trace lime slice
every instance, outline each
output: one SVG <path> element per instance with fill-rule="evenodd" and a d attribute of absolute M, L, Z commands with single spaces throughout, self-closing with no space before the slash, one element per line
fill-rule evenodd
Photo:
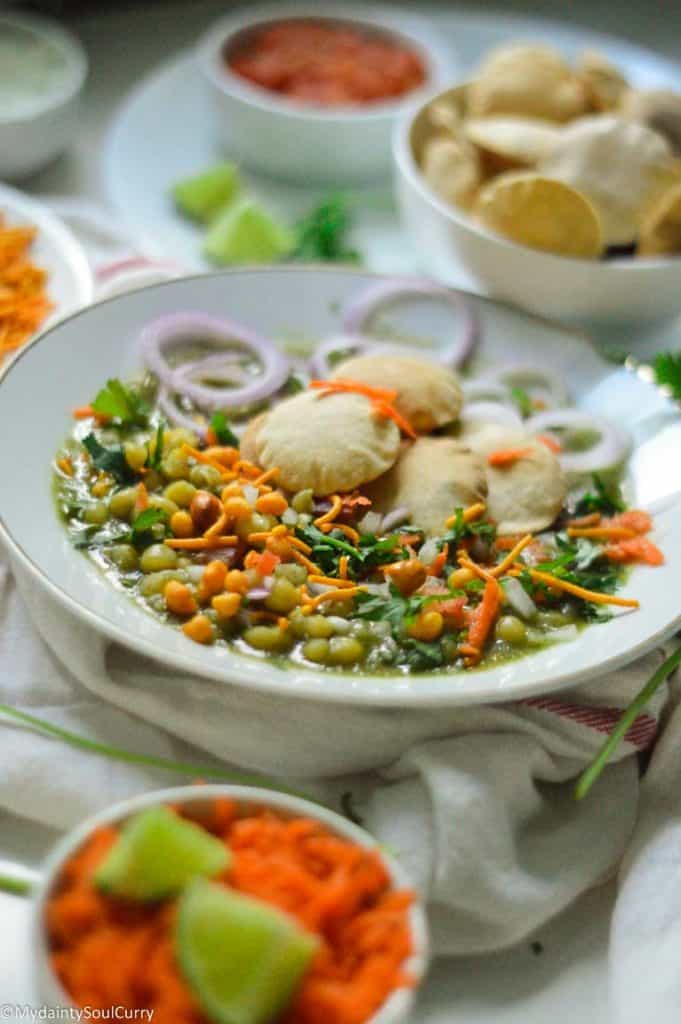
<path fill-rule="evenodd" d="M 204 255 L 215 264 L 222 265 L 245 263 L 266 263 L 275 261 L 291 251 L 293 244 L 293 235 L 253 200 L 245 199 L 227 209 L 211 227 L 204 241 Z"/>
<path fill-rule="evenodd" d="M 94 880 L 98 887 L 115 896 L 142 901 L 157 900 L 176 894 L 196 875 L 213 876 L 226 869 L 230 862 L 230 853 L 225 845 L 196 824 L 181 818 L 167 807 L 159 806 L 140 812 L 128 820 L 108 855 L 95 873 Z"/>
<path fill-rule="evenodd" d="M 303 930 L 292 918 L 266 903 L 202 879 L 195 879 L 180 898 L 175 941 L 181 972 L 204 1010 L 216 1024 L 269 1024 L 277 1019 L 290 1002 L 318 946 L 317 938 Z"/>
<path fill-rule="evenodd" d="M 232 163 L 222 163 L 206 171 L 177 183 L 172 190 L 172 195 L 179 210 L 188 217 L 207 224 L 233 200 L 240 187 L 239 176 L 237 166 Z"/>

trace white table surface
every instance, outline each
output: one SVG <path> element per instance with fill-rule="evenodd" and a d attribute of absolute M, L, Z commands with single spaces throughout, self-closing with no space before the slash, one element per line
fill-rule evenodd
<path fill-rule="evenodd" d="M 488 957 L 441 961 L 435 968 L 416 1019 L 423 1024 L 526 1024 L 573 1024 L 575 1019 L 589 1020 L 589 1024 L 605 1024 L 607 1018 L 605 962 L 609 918 L 614 896 L 612 883 L 590 893 L 537 936 L 543 952 L 534 952 L 529 943 L 509 952 Z M 80 136 L 71 151 L 51 167 L 24 184 L 26 191 L 105 201 L 99 159 L 105 135 L 116 106 L 139 77 L 178 49 L 189 45 L 208 22 L 231 5 L 221 0 L 165 0 L 159 3 L 112 6 L 110 13 L 83 15 L 71 23 L 89 50 L 91 69 L 82 115 Z M 668 3 L 655 10 L 641 0 L 614 0 L 606 5 L 587 0 L 504 1 L 503 11 L 560 18 L 568 12 L 571 23 L 615 34 L 681 60 L 681 3 Z M 0 1013 L 6 1004 L 25 1004 L 30 1000 L 28 918 L 26 901 L 0 893 Z M 51 831 L 0 813 L 0 872 L 3 860 L 36 866 L 55 836 Z M 403 4 L 424 11 L 423 3 Z M 441 7 L 466 6 L 440 3 Z"/>

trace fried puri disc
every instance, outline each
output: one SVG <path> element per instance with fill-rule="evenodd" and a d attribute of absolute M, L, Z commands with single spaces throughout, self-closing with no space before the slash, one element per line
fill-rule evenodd
<path fill-rule="evenodd" d="M 559 130 L 555 124 L 538 118 L 507 116 L 481 118 L 470 118 L 465 125 L 465 131 L 468 138 L 481 152 L 489 169 L 498 171 L 518 167 L 532 167 L 550 153 L 559 135 Z"/>
<path fill-rule="evenodd" d="M 599 216 L 589 199 L 568 185 L 532 172 L 515 172 L 501 175 L 486 185 L 479 194 L 475 209 L 480 220 L 485 227 L 519 244 L 573 258 L 595 259 L 600 256 L 603 246 L 602 232 Z"/>
<path fill-rule="evenodd" d="M 547 46 L 522 44 L 504 45 L 489 52 L 468 90 L 468 113 L 474 117 L 502 114 L 537 117 L 560 123 L 568 121 L 585 113 L 587 108 L 584 88 L 560 53 Z"/>
<path fill-rule="evenodd" d="M 575 70 L 577 77 L 584 87 L 590 108 L 599 112 L 605 112 L 612 111 L 618 108 L 628 90 L 628 82 L 619 69 L 614 65 L 601 52 L 594 50 L 585 50 L 579 56 Z"/>
<path fill-rule="evenodd" d="M 562 181 L 587 197 L 598 211 L 602 225 L 605 244 L 609 246 L 632 244 L 636 240 L 644 216 L 661 195 L 677 181 L 679 173 L 673 162 L 671 148 L 664 138 L 644 124 L 611 115 L 599 115 L 582 118 L 565 128 L 551 153 L 539 166 L 539 171 L 548 177 Z"/>
<path fill-rule="evenodd" d="M 392 466 L 399 452 L 400 432 L 394 421 L 380 416 L 368 398 L 354 393 L 324 393 L 309 390 L 299 393 L 276 406 L 268 413 L 255 438 L 256 462 L 266 470 L 278 467 L 280 471 L 278 481 L 286 490 L 295 491 L 310 488 L 319 496 L 349 491 L 380 476 Z"/>
<path fill-rule="evenodd" d="M 445 437 L 423 437 L 410 444 L 405 444 L 397 461 L 391 470 L 363 491 L 372 499 L 372 508 L 384 514 L 404 506 L 409 511 L 412 523 L 423 529 L 427 536 L 441 536 L 445 531 L 445 523 L 458 507 L 466 507 L 484 499 L 486 489 L 484 465 L 482 459 L 456 440 Z"/>
<path fill-rule="evenodd" d="M 681 156 L 681 94 L 668 89 L 652 90 L 636 90 L 632 89 L 624 96 L 621 106 L 621 113 L 623 117 L 642 122 L 665 138 L 676 156 Z"/>
<path fill-rule="evenodd" d="M 398 412 L 405 417 L 418 433 L 426 433 L 457 419 L 462 406 L 463 398 L 458 378 L 455 373 L 433 362 L 412 357 L 392 355 L 369 355 L 353 357 L 338 364 L 333 373 L 333 378 L 345 378 L 375 387 L 390 389 L 398 392 L 393 404 Z"/>
<path fill-rule="evenodd" d="M 663 195 L 649 212 L 642 225 L 637 250 L 637 254 L 641 256 L 653 256 L 676 255 L 681 254 L 681 183 Z"/>
<path fill-rule="evenodd" d="M 468 208 L 473 200 L 482 179 L 482 174 L 480 160 L 476 149 L 464 135 L 441 135 L 429 139 L 425 145 L 421 162 L 425 179 L 434 191 L 449 203 Z"/>
<path fill-rule="evenodd" d="M 555 520 L 563 505 L 567 490 L 566 480 L 557 457 L 541 441 L 529 440 L 522 447 L 528 449 L 527 453 L 506 467 L 497 468 L 490 465 L 488 460 L 491 450 L 487 450 L 485 456 L 485 470 L 488 490 L 487 499 L 487 515 L 497 523 L 497 530 L 500 535 L 536 532 L 545 529 Z M 507 448 L 509 443 L 502 443 L 497 450 Z"/>
<path fill-rule="evenodd" d="M 241 437 L 239 447 L 241 458 L 254 463 L 257 463 L 256 439 L 259 431 L 266 418 L 268 413 L 264 412 L 250 420 L 246 427 L 244 432 Z"/>

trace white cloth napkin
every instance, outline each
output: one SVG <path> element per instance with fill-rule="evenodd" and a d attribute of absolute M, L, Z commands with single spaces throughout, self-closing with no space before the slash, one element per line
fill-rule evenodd
<path fill-rule="evenodd" d="M 681 707 L 670 711 L 647 777 L 639 788 L 637 754 L 653 741 L 670 694 L 665 686 L 638 720 L 589 798 L 577 804 L 571 795 L 575 778 L 599 748 L 618 716 L 664 656 L 659 650 L 626 669 L 561 694 L 513 704 L 447 711 L 370 710 L 293 700 L 288 703 L 180 675 L 107 642 L 49 604 L 34 590 L 28 594 L 32 624 L 0 547 L 0 700 L 104 743 L 174 760 L 236 764 L 267 773 L 338 807 L 347 793 L 364 824 L 402 860 L 429 905 L 435 952 L 443 955 L 494 951 L 520 941 L 586 891 L 615 873 L 622 862 L 622 889 L 613 922 L 611 971 L 613 1019 L 618 1024 L 638 1024 L 654 1014 L 656 1024 L 677 1023 L 681 1010 L 681 977 L 675 951 L 681 947 L 681 769 L 675 747 L 681 737 Z M 63 829 L 105 805 L 138 792 L 184 781 L 171 773 L 115 762 L 65 745 L 0 716 L 0 805 L 13 813 Z M 364 774 L 337 776 L 350 763 Z"/>

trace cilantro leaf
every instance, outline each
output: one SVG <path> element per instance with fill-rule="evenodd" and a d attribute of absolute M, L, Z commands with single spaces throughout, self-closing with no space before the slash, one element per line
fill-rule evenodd
<path fill-rule="evenodd" d="M 165 421 L 161 420 L 157 427 L 153 454 L 149 455 L 148 462 L 149 467 L 155 470 L 160 470 L 163 456 L 163 448 L 165 428 Z"/>
<path fill-rule="evenodd" d="M 127 388 L 116 378 L 108 379 L 106 386 L 100 390 L 92 403 L 92 407 L 95 412 L 105 417 L 117 420 L 122 424 L 144 427 L 148 424 L 149 406 L 133 389 Z"/>
<path fill-rule="evenodd" d="M 526 418 L 532 415 L 534 411 L 532 401 L 528 393 L 523 389 L 517 386 L 512 386 L 509 390 L 510 397 L 516 406 L 522 417 Z"/>
<path fill-rule="evenodd" d="M 152 527 L 159 523 L 167 524 L 168 518 L 168 514 L 164 509 L 153 507 L 148 507 L 137 516 L 133 521 L 130 536 L 131 543 L 135 545 L 142 545 L 160 539 L 152 531 Z"/>
<path fill-rule="evenodd" d="M 228 420 L 223 412 L 219 411 L 212 416 L 210 423 L 210 427 L 213 431 L 216 437 L 218 444 L 235 447 L 239 447 L 239 440 L 231 429 Z"/>
<path fill-rule="evenodd" d="M 595 493 L 587 492 L 580 498 L 575 507 L 576 515 L 583 515 L 595 512 L 600 512 L 606 515 L 612 515 L 626 510 L 626 504 L 623 500 L 619 486 L 615 484 L 607 485 L 598 474 L 593 474 L 592 477 Z"/>
<path fill-rule="evenodd" d="M 343 195 L 333 195 L 321 203 L 298 222 L 295 228 L 297 241 L 292 257 L 300 261 L 311 261 L 357 263 L 362 262 L 359 252 L 347 245 L 347 235 L 353 225 L 348 200 Z"/>
<path fill-rule="evenodd" d="M 477 537 L 490 542 L 496 538 L 496 527 L 491 523 L 484 520 L 478 520 L 466 523 L 464 519 L 464 509 L 459 507 L 455 510 L 453 523 L 446 534 L 436 540 L 439 549 L 443 548 L 445 543 L 449 544 L 450 548 L 456 548 L 465 537 Z"/>
<path fill-rule="evenodd" d="M 88 452 L 95 467 L 111 475 L 120 484 L 127 483 L 134 479 L 134 475 L 127 462 L 122 446 L 118 446 L 114 448 L 107 448 L 100 444 L 94 434 L 90 433 L 83 439 L 82 444 Z"/>
<path fill-rule="evenodd" d="M 666 387 L 674 399 L 681 402 L 681 352 L 667 352 L 656 355 L 653 364 L 656 382 L 660 385 Z"/>

